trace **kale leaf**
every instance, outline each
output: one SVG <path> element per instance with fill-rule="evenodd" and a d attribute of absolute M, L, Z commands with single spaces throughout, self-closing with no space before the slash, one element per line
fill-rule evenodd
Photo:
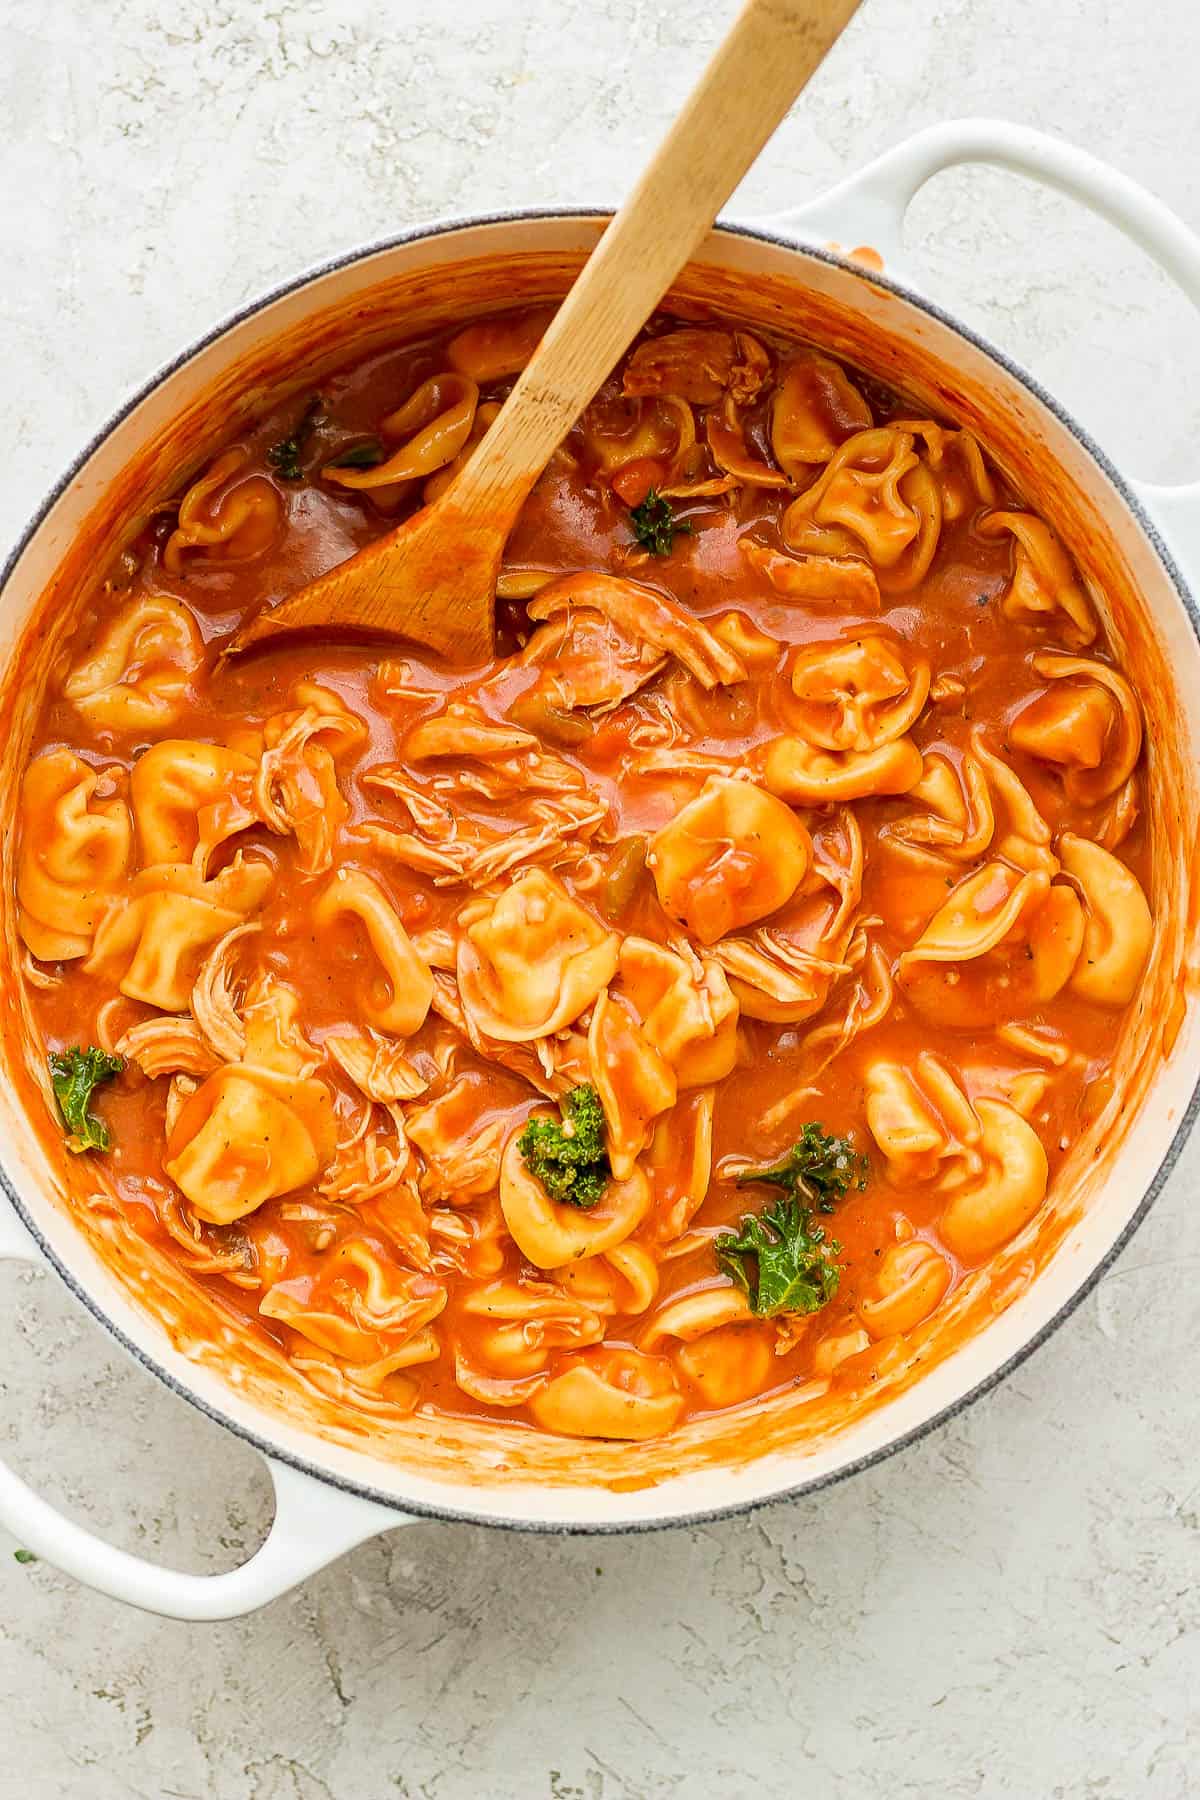
<path fill-rule="evenodd" d="M 568 1092 L 560 1105 L 561 1121 L 531 1118 L 518 1140 L 518 1148 L 529 1170 L 552 1199 L 588 1210 L 601 1198 L 611 1174 L 606 1148 L 604 1113 L 595 1087 L 584 1083 Z"/>
<path fill-rule="evenodd" d="M 94 1088 L 120 1074 L 125 1065 L 123 1059 L 94 1047 L 75 1047 L 67 1051 L 52 1053 L 49 1059 L 53 1089 L 62 1117 L 68 1129 L 67 1146 L 76 1153 L 94 1150 L 108 1151 L 111 1141 L 108 1126 L 89 1111 Z"/>
<path fill-rule="evenodd" d="M 286 437 L 268 448 L 266 455 L 268 462 L 282 480 L 293 482 L 301 480 L 303 475 L 301 460 L 309 438 L 320 421 L 323 402 L 320 395 L 314 395 L 291 433 Z"/>
<path fill-rule="evenodd" d="M 841 1247 L 836 1241 L 826 1242 L 824 1228 L 813 1223 L 812 1214 L 795 1199 L 779 1199 L 761 1213 L 743 1218 L 740 1231 L 722 1233 L 713 1241 L 718 1263 L 746 1294 L 754 1313 L 765 1318 L 784 1313 L 814 1313 L 826 1304 L 837 1291 L 841 1270 L 834 1259 Z"/>
<path fill-rule="evenodd" d="M 784 1313 L 813 1313 L 825 1305 L 837 1291 L 841 1271 L 836 1259 L 841 1245 L 827 1238 L 823 1226 L 814 1222 L 816 1213 L 830 1213 L 851 1187 L 865 1188 L 869 1164 L 848 1139 L 825 1133 L 819 1122 L 808 1122 L 794 1146 L 776 1163 L 744 1170 L 736 1177 L 739 1185 L 757 1182 L 781 1189 L 783 1194 L 760 1214 L 743 1217 L 740 1230 L 723 1232 L 713 1241 L 718 1264 L 745 1292 L 755 1313 L 766 1318 Z"/>
<path fill-rule="evenodd" d="M 326 468 L 336 469 L 347 468 L 368 468 L 377 466 L 385 460 L 386 453 L 379 439 L 369 439 L 342 452 L 334 460 L 327 464 Z"/>
<path fill-rule="evenodd" d="M 807 1122 L 793 1147 L 775 1164 L 743 1170 L 736 1178 L 739 1186 L 751 1183 L 762 1183 L 780 1188 L 791 1198 L 823 1213 L 830 1213 L 852 1185 L 861 1190 L 865 1188 L 869 1165 L 867 1157 L 856 1151 L 850 1139 L 825 1133 L 820 1122 Z"/>
<path fill-rule="evenodd" d="M 636 541 L 656 556 L 668 556 L 672 549 L 676 533 L 688 534 L 693 530 L 690 523 L 677 521 L 670 500 L 651 488 L 642 504 L 631 509 L 630 518 Z"/>

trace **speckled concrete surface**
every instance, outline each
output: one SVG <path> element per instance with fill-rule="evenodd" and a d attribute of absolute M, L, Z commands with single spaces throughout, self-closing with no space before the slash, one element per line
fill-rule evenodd
<path fill-rule="evenodd" d="M 701 1530 L 625 1541 L 544 1542 L 422 1524 L 367 1546 L 252 1620 L 190 1629 L 120 1609 L 0 1546 L 0 1794 L 51 1800 L 434 1800 L 740 1800 L 741 1796 L 911 1800 L 1175 1800 L 1198 1791 L 1200 1467 L 1195 1456 L 1200 1332 L 1200 1145 L 1179 1168 L 1136 1242 L 1072 1323 L 998 1393 L 912 1450 L 819 1499 Z M 392 0 L 5 0 L 0 6 L 1 385 L 10 451 L 0 495 L 0 536 L 10 540 L 53 475 L 126 389 L 212 318 L 304 263 L 438 211 L 617 197 L 734 7 L 731 0 Z M 1192 0 L 1132 8 L 1122 0 L 865 0 L 864 13 L 738 198 L 744 216 L 795 204 L 916 126 L 969 111 L 1006 116 L 1070 136 L 1142 179 L 1200 226 L 1200 13 Z M 977 171 L 938 178 L 912 207 L 908 235 L 929 286 L 1016 351 L 1140 474 L 1200 471 L 1200 328 L 1182 301 L 1143 259 L 1057 199 Z M 265 1532 L 269 1492 L 257 1460 L 129 1365 L 49 1277 L 3 1271 L 2 1448 L 46 1492 L 119 1543 L 197 1571 L 231 1567 Z"/>

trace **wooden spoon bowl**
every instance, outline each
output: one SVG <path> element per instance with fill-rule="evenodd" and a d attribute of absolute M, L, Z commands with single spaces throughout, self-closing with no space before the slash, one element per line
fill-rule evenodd
<path fill-rule="evenodd" d="M 495 587 L 506 542 L 529 492 L 554 451 L 711 227 L 716 215 L 854 13 L 861 0 L 748 0 L 661 146 L 583 269 L 498 415 L 469 461 L 435 502 L 244 626 L 225 647 L 226 655 L 300 630 L 407 638 L 462 664 L 483 661 L 493 652 Z"/>

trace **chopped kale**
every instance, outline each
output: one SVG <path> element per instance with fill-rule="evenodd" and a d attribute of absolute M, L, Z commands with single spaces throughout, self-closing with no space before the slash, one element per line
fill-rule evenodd
<path fill-rule="evenodd" d="M 67 1145 L 72 1151 L 80 1153 L 92 1150 L 108 1151 L 111 1141 L 108 1126 L 89 1111 L 94 1088 L 118 1075 L 125 1066 L 122 1058 L 93 1047 L 76 1047 L 64 1052 L 53 1052 L 49 1059 L 53 1089 L 62 1117 L 68 1129 Z"/>
<path fill-rule="evenodd" d="M 342 452 L 334 460 L 327 464 L 325 468 L 368 468 L 378 466 L 386 459 L 386 453 L 382 444 L 378 439 L 369 439 Z"/>
<path fill-rule="evenodd" d="M 665 557 L 671 553 L 676 533 L 689 534 L 693 528 L 690 523 L 677 521 L 670 500 L 651 489 L 642 503 L 630 510 L 630 518 L 636 540 L 652 554 Z"/>
<path fill-rule="evenodd" d="M 836 1241 L 826 1242 L 824 1228 L 813 1223 L 813 1214 L 795 1199 L 779 1199 L 761 1213 L 743 1218 L 740 1231 L 719 1234 L 714 1245 L 719 1266 L 743 1289 L 755 1314 L 766 1318 L 785 1313 L 814 1313 L 836 1294 L 841 1270 L 834 1259 L 840 1248 Z"/>
<path fill-rule="evenodd" d="M 852 1186 L 865 1187 L 869 1164 L 865 1156 L 855 1150 L 850 1140 L 825 1133 L 819 1122 L 809 1122 L 786 1155 L 773 1164 L 744 1170 L 736 1177 L 739 1185 L 757 1182 L 781 1189 L 783 1195 L 760 1213 L 742 1219 L 740 1230 L 721 1233 L 713 1244 L 719 1265 L 745 1292 L 756 1315 L 767 1317 L 789 1312 L 812 1313 L 825 1306 L 837 1291 L 841 1273 L 836 1258 L 840 1248 L 814 1220 L 816 1213 L 830 1213 Z"/>
<path fill-rule="evenodd" d="M 310 437 L 320 421 L 323 402 L 320 395 L 314 395 L 290 435 L 269 447 L 266 459 L 281 479 L 292 482 L 299 481 L 303 478 L 301 459 Z"/>
<path fill-rule="evenodd" d="M 602 1106 L 595 1088 L 587 1083 L 570 1090 L 560 1104 L 561 1120 L 530 1119 L 518 1140 L 518 1148 L 529 1170 L 551 1198 L 586 1210 L 600 1200 L 611 1174 L 606 1149 L 605 1122 Z"/>
<path fill-rule="evenodd" d="M 850 1140 L 825 1133 L 820 1122 L 806 1122 L 799 1139 L 779 1161 L 768 1166 L 746 1169 L 737 1175 L 737 1184 L 762 1183 L 780 1188 L 792 1199 L 823 1213 L 830 1213 L 852 1185 L 864 1189 L 869 1168 L 868 1159 L 855 1150 Z"/>

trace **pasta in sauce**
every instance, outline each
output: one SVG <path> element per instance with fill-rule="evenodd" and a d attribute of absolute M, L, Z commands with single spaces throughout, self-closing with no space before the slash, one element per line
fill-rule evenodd
<path fill-rule="evenodd" d="M 16 885 L 28 985 L 72 1148 L 95 1158 L 124 1218 L 336 1403 L 388 1423 L 419 1406 L 582 1436 L 641 1439 L 790 1388 L 825 1395 L 918 1325 L 1038 1216 L 1065 1152 L 1110 1091 L 1108 1070 L 1151 947 L 1148 842 L 1141 815 L 1142 712 L 1067 551 L 964 432 L 929 417 L 815 349 L 712 322 L 655 319 L 557 452 L 512 534 L 499 590 L 497 658 L 466 673 L 406 649 L 286 643 L 265 657 L 216 666 L 233 627 L 439 493 L 487 429 L 550 314 L 527 310 L 375 356 L 279 408 L 199 472 L 92 605 L 45 701 L 22 791 Z"/>

